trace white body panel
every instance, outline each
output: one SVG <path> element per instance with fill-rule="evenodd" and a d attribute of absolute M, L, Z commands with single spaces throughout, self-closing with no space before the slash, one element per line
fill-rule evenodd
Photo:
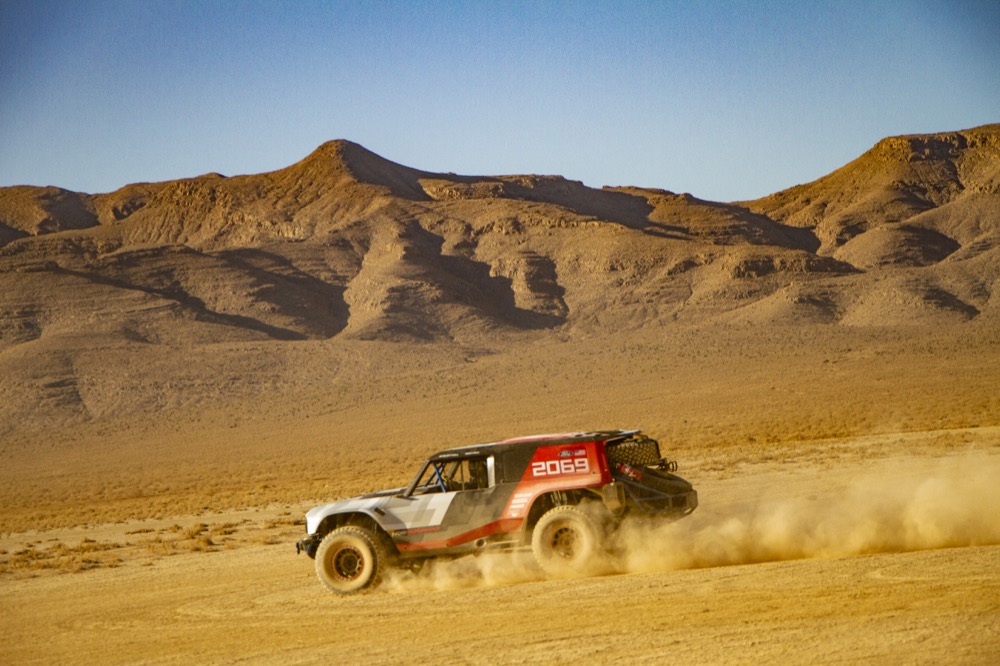
<path fill-rule="evenodd" d="M 441 524 L 456 494 L 454 491 L 446 493 L 432 493 L 408 497 L 402 497 L 397 495 L 343 500 L 315 507 L 306 514 L 307 530 L 308 534 L 315 534 L 322 520 L 331 515 L 358 512 L 371 516 L 387 531 L 406 530 L 437 526 Z"/>

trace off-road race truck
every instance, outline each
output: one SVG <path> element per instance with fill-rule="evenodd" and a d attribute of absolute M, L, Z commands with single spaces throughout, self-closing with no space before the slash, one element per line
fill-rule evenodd
<path fill-rule="evenodd" d="M 319 579 L 331 590 L 345 594 L 376 587 L 388 568 L 419 569 L 428 559 L 456 557 L 501 549 L 530 549 L 542 570 L 549 576 L 587 575 L 595 564 L 622 520 L 629 515 L 653 515 L 673 520 L 689 514 L 697 507 L 697 493 L 689 482 L 674 474 L 678 465 L 661 457 L 658 443 L 637 430 L 616 430 L 513 438 L 489 444 L 450 449 L 431 456 L 408 486 L 317 506 L 306 514 L 307 536 L 296 543 L 296 550 L 313 558 Z"/>

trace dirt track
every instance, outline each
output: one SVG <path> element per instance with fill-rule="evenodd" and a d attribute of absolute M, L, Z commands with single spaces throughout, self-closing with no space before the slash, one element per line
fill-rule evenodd
<path fill-rule="evenodd" d="M 726 663 L 991 663 L 1000 649 L 1000 544 L 997 535 L 997 491 L 990 490 L 1000 459 L 995 444 L 970 453 L 872 461 L 788 462 L 738 466 L 699 484 L 703 505 L 694 516 L 650 536 L 628 564 L 635 572 L 583 580 L 545 581 L 512 560 L 460 560 L 366 596 L 338 597 L 323 590 L 304 556 L 295 557 L 291 544 L 299 529 L 289 521 L 262 523 L 270 529 L 236 531 L 227 548 L 132 561 L 71 575 L 5 576 L 0 591 L 2 663 L 395 663 L 412 660 L 455 663 L 579 663 L 591 661 Z M 3 540 L 6 549 L 27 537 L 14 534 Z M 103 526 L 108 538 L 130 526 Z M 856 513 L 850 522 L 836 519 L 842 510 Z M 714 566 L 742 560 L 757 563 Z"/>

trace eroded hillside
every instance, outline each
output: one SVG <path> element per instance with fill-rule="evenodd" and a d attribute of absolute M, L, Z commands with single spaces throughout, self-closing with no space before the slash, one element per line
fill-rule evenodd
<path fill-rule="evenodd" d="M 47 423 L 91 419 L 197 400 L 200 389 L 226 375 L 237 393 L 254 394 L 242 369 L 258 364 L 267 375 L 292 343 L 358 340 L 436 343 L 477 350 L 516 336 L 575 336 L 681 325 L 819 325 L 857 327 L 970 325 L 997 326 L 1000 260 L 1000 124 L 962 132 L 884 139 L 861 157 L 822 179 L 751 202 L 717 203 L 673 192 L 625 187 L 596 189 L 556 176 L 463 176 L 425 172 L 393 163 L 347 141 L 328 142 L 297 164 L 271 173 L 230 177 L 213 174 L 178 181 L 129 185 L 113 193 L 90 195 L 53 188 L 17 187 L 0 189 L 0 397 L 7 403 L 0 433 Z M 123 381 L 122 371 L 147 380 Z M 204 354 L 216 363 L 198 364 Z"/>

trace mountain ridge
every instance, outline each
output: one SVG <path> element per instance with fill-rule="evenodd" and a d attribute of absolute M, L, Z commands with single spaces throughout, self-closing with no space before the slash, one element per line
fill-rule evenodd
<path fill-rule="evenodd" d="M 994 124 L 961 131 L 924 135 L 907 135 L 885 138 L 852 162 L 813 182 L 796 186 L 752 201 L 740 202 L 751 210 L 791 225 L 814 228 L 822 241 L 821 252 L 831 253 L 855 237 L 874 227 L 905 222 L 922 214 L 952 203 L 964 197 L 1000 197 L 1000 125 Z"/>
<path fill-rule="evenodd" d="M 106 194 L 91 195 L 54 188 L 0 187 L 0 375 L 0 399 L 11 405 L 4 430 L 45 406 L 60 418 L 85 420 L 125 409 L 116 399 L 143 410 L 159 403 L 147 391 L 98 369 L 93 360 L 111 354 L 136 361 L 132 371 L 152 386 L 163 386 L 155 371 L 197 395 L 219 379 L 161 363 L 171 349 L 188 359 L 243 348 L 256 350 L 263 368 L 296 345 L 348 345 L 371 342 L 480 350 L 521 340 L 566 339 L 656 331 L 668 336 L 679 327 L 827 327 L 872 330 L 962 326 L 997 327 L 1000 312 L 1000 124 L 960 132 L 888 138 L 828 176 L 750 202 L 712 202 L 664 190 L 629 187 L 595 189 L 559 176 L 466 176 L 428 172 L 397 164 L 346 140 L 326 142 L 296 164 L 268 173 L 225 177 L 215 174 L 158 183 L 135 183 Z M 227 380 L 242 384 L 250 380 L 236 373 Z"/>

